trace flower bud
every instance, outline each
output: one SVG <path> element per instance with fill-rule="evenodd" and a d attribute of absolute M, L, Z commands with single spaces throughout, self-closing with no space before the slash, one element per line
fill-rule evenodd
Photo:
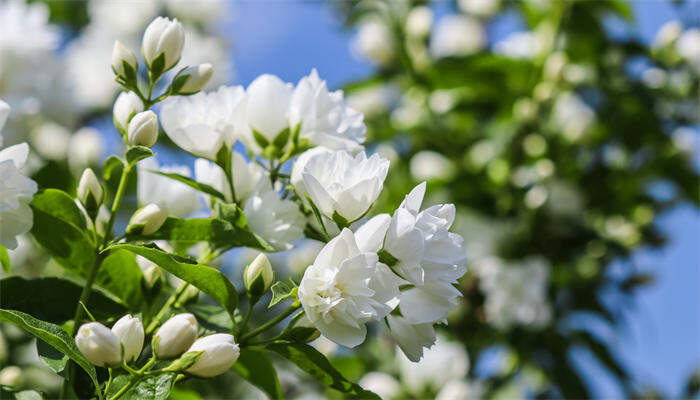
<path fill-rule="evenodd" d="M 114 104 L 113 111 L 113 117 L 114 123 L 117 128 L 122 134 L 126 133 L 129 122 L 134 115 L 143 111 L 144 107 L 143 103 L 139 97 L 133 92 L 122 92 L 118 97 Z"/>
<path fill-rule="evenodd" d="M 198 325 L 194 315 L 187 313 L 182 313 L 172 317 L 163 324 L 158 330 L 154 336 L 153 341 L 153 350 L 158 358 L 173 358 L 180 355 L 191 346 L 197 337 Z"/>
<path fill-rule="evenodd" d="M 114 44 L 112 55 L 112 69 L 116 75 L 128 81 L 136 78 L 136 73 L 138 66 L 134 53 L 124 46 L 118 39 Z M 127 69 L 129 68 L 133 69 L 130 71 Z M 127 64 L 126 68 L 124 64 Z"/>
<path fill-rule="evenodd" d="M 120 341 L 124 348 L 124 360 L 129 362 L 137 359 L 141 352 L 144 341 L 144 329 L 140 319 L 132 317 L 131 315 L 127 314 L 117 321 L 111 329 Z"/>
<path fill-rule="evenodd" d="M 133 146 L 143 146 L 150 147 L 155 144 L 158 136 L 158 120 L 156 115 L 152 111 L 148 110 L 136 114 L 131 120 L 128 125 L 128 137 L 129 143 Z"/>
<path fill-rule="evenodd" d="M 419 6 L 414 8 L 413 8 L 406 18 L 406 31 L 409 36 L 420 38 L 428 36 L 431 30 L 433 22 L 433 12 L 426 6 Z"/>
<path fill-rule="evenodd" d="M 189 373 L 201 377 L 207 378 L 222 374 L 228 370 L 235 362 L 238 359 L 240 351 L 239 347 L 235 342 L 233 336 L 228 334 L 214 334 L 198 339 L 188 350 L 188 352 L 201 351 L 202 353 L 194 364 L 186 370 Z"/>
<path fill-rule="evenodd" d="M 79 329 L 75 339 L 76 345 L 81 352 L 92 364 L 103 367 L 120 364 L 122 359 L 121 356 L 121 347 L 119 339 L 110 329 L 99 323 L 95 322 L 91 322 L 82 325 Z"/>
<path fill-rule="evenodd" d="M 274 279 L 274 274 L 269 260 L 264 253 L 260 253 L 246 268 L 244 272 L 244 282 L 249 295 L 255 297 L 259 297 L 269 289 Z"/>
<path fill-rule="evenodd" d="M 79 181 L 77 192 L 78 199 L 85 207 L 89 214 L 90 213 L 97 210 L 103 199 L 103 189 L 96 175 L 92 169 L 86 168 L 83 172 Z"/>
<path fill-rule="evenodd" d="M 111 213 L 107 207 L 103 203 L 99 208 L 97 215 L 94 222 L 94 228 L 97 234 L 103 237 L 105 236 L 107 231 L 110 217 Z"/>
<path fill-rule="evenodd" d="M 167 208 L 165 206 L 161 206 L 151 203 L 139 209 L 133 214 L 127 227 L 127 233 L 133 233 L 147 235 L 153 234 L 163 225 L 167 218 L 168 214 Z"/>
<path fill-rule="evenodd" d="M 179 60 L 184 46 L 185 36 L 184 30 L 182 24 L 176 19 L 171 20 L 163 17 L 156 17 L 145 30 L 142 42 L 142 54 L 149 68 L 158 75 L 174 66 Z M 154 65 L 154 61 L 163 53 L 164 63 L 162 66 Z"/>
<path fill-rule="evenodd" d="M 197 66 L 189 67 L 181 71 L 173 80 L 173 92 L 182 95 L 187 95 L 194 94 L 202 90 L 204 86 L 208 83 L 213 73 L 213 66 L 209 63 L 205 63 Z"/>

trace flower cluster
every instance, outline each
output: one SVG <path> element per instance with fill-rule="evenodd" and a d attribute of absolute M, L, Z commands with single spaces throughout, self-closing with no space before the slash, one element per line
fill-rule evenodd
<path fill-rule="evenodd" d="M 232 335 L 219 333 L 198 338 L 198 324 L 193 314 L 183 313 L 174 316 L 161 325 L 153 337 L 152 346 L 153 360 L 179 358 L 161 370 L 169 372 L 183 372 L 200 377 L 212 377 L 224 373 L 237 361 L 240 351 Z M 104 367 L 124 367 L 129 372 L 128 365 L 138 359 L 142 351 L 145 335 L 143 326 L 140 320 L 129 315 L 125 315 L 115 323 L 111 330 L 98 322 L 90 322 L 82 325 L 78 330 L 75 340 L 77 347 L 92 364 Z M 147 370 L 154 363 L 150 362 L 139 373 L 156 372 Z"/>

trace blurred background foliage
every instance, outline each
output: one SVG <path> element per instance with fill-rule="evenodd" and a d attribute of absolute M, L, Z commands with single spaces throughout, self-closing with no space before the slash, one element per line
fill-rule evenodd
<path fill-rule="evenodd" d="M 326 2 L 354 34 L 353 49 L 376 65 L 374 75 L 344 86 L 348 101 L 365 115 L 369 131 L 368 148 L 392 160 L 390 176 L 377 209 L 391 212 L 417 182 L 428 180 L 429 203 L 454 202 L 459 213 L 455 230 L 464 236 L 468 249 L 469 271 L 459 284 L 465 298 L 441 330 L 438 343 L 418 368 L 407 363 L 384 335 L 350 353 L 322 339 L 316 344 L 349 379 L 357 380 L 388 398 L 587 398 L 592 393 L 574 353 L 586 351 L 618 382 L 626 397 L 664 397 L 653 387 L 633 380 L 604 333 L 623 324 L 625 311 L 633 305 L 635 291 L 655 279 L 629 262 L 610 266 L 642 247 L 663 245 L 666 238 L 654 223 L 656 217 L 680 203 L 700 201 L 700 186 L 691 156 L 697 141 L 700 62 L 700 33 L 697 12 L 687 15 L 688 21 L 666 24 L 650 47 L 628 32 L 634 18 L 628 3 L 620 1 L 487 0 L 427 1 L 391 0 Z M 219 10 L 206 1 L 189 8 L 177 1 L 139 2 L 136 13 L 129 7 L 96 7 L 100 2 L 46 0 L 49 20 L 65 32 L 48 50 L 62 53 L 61 66 L 48 59 L 37 45 L 35 57 L 12 65 L 7 60 L 9 39 L 0 39 L 6 69 L 0 68 L 0 96 L 18 112 L 5 129 L 5 145 L 29 139 L 37 158 L 33 177 L 43 187 L 71 188 L 74 175 L 87 165 L 97 166 L 115 140 L 100 145 L 98 152 L 70 154 L 70 137 L 93 141 L 95 129 L 111 131 L 109 110 L 117 91 L 108 68 L 112 42 L 117 37 L 136 49 L 142 29 L 156 13 L 180 17 L 188 24 L 188 41 L 194 43 L 185 63 L 213 62 L 218 71 L 209 88 L 230 82 L 229 38 L 208 24 Z M 3 325 L 0 384 L 21 378 L 25 387 L 41 385 L 48 394 L 56 391 L 61 379 L 28 361 L 24 348 L 34 346 L 24 334 Z M 229 374 L 212 381 L 192 381 L 176 392 L 174 398 L 260 397 Z M 320 386 L 282 364 L 279 376 L 288 398 L 320 397 Z M 278 257 L 290 275 L 298 277 L 318 249 L 318 243 L 304 242 L 297 252 Z M 55 275 L 59 269 L 34 252 L 15 254 L 26 276 Z M 504 14 L 519 22 L 521 30 L 496 43 L 488 43 L 489 22 Z M 698 397 L 698 373 L 690 377 L 682 397 Z M 125 216 L 136 207 L 133 181 Z M 41 80 L 21 75 L 39 69 L 47 71 Z M 240 254 L 234 264 L 243 264 L 248 254 Z M 68 86 L 76 98 L 62 96 Z M 31 99 L 42 101 L 39 113 Z M 158 150 L 167 156 L 167 146 Z"/>

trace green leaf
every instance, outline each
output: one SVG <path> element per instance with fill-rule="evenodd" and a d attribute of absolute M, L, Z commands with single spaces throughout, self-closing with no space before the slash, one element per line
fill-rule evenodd
<path fill-rule="evenodd" d="M 259 146 L 264 149 L 265 148 L 270 144 L 266 137 L 261 133 L 258 131 L 254 129 L 252 129 L 252 131 L 254 139 Z"/>
<path fill-rule="evenodd" d="M 248 230 L 247 228 L 242 228 L 222 219 L 212 218 L 188 219 L 182 219 L 174 217 L 168 217 L 166 221 L 158 231 L 150 235 L 135 234 L 131 234 L 127 236 L 128 241 L 143 240 L 168 240 L 178 242 L 208 242 L 219 248 L 245 247 L 254 248 L 266 251 L 274 251 L 274 249 L 261 238 Z"/>
<path fill-rule="evenodd" d="M 149 172 L 167 177 L 176 180 L 185 184 L 197 190 L 215 197 L 223 201 L 227 201 L 226 200 L 225 196 L 216 189 L 209 185 L 198 182 L 189 177 L 173 173 L 168 173 L 155 170 L 149 170 Z"/>
<path fill-rule="evenodd" d="M 273 143 L 276 147 L 281 149 L 285 147 L 285 146 L 289 140 L 290 134 L 290 129 L 287 127 L 278 134 L 273 141 Z"/>
<path fill-rule="evenodd" d="M 143 159 L 151 157 L 155 155 L 149 147 L 143 146 L 130 146 L 126 152 L 126 159 L 129 165 L 134 165 L 139 161 Z"/>
<path fill-rule="evenodd" d="M 11 399 L 16 400 L 41 400 L 43 399 L 40 393 L 32 390 L 16 390 L 12 388 L 2 385 L 0 385 L 0 399 L 9 400 Z"/>
<path fill-rule="evenodd" d="M 238 205 L 229 203 L 215 202 L 213 209 L 213 215 L 215 218 L 222 219 L 231 223 L 236 226 L 243 228 L 247 227 L 247 223 L 245 215 L 242 210 Z"/>
<path fill-rule="evenodd" d="M 41 320 L 59 324 L 73 318 L 82 290 L 82 286 L 68 280 L 54 277 L 30 279 L 26 279 L 18 276 L 12 276 L 0 280 L 0 303 L 4 309 L 20 311 L 30 314 Z M 121 304 L 105 295 L 98 287 L 92 294 L 86 305 L 99 321 L 126 313 L 126 308 Z"/>
<path fill-rule="evenodd" d="M 58 326 L 35 318 L 30 315 L 17 311 L 0 309 L 0 321 L 14 324 L 68 356 L 72 360 L 78 364 L 82 369 L 86 371 L 95 387 L 100 388 L 95 369 L 81 353 L 70 336 Z"/>
<path fill-rule="evenodd" d="M 281 301 L 287 298 L 297 298 L 298 287 L 294 281 L 290 277 L 289 281 L 279 281 L 272 285 L 271 289 L 272 293 L 272 298 L 268 307 L 268 308 L 272 307 Z"/>
<path fill-rule="evenodd" d="M 150 260 L 172 274 L 196 287 L 226 308 L 229 312 L 232 315 L 237 306 L 238 300 L 238 295 L 235 288 L 225 275 L 213 268 L 199 264 L 189 259 L 183 257 L 172 255 L 160 249 L 154 245 L 143 246 L 127 244 L 119 244 L 108 247 L 108 250 L 124 249 L 136 254 L 140 255 Z"/>
<path fill-rule="evenodd" d="M 165 368 L 162 370 L 169 372 L 176 372 L 185 370 L 193 365 L 205 351 L 188 351 L 180 357 L 172 362 Z"/>
<path fill-rule="evenodd" d="M 48 189 L 36 195 L 30 204 L 33 210 L 33 225 L 31 232 L 39 245 L 55 258 L 57 262 L 67 270 L 78 275 L 86 276 L 94 263 L 96 256 L 92 239 L 86 232 L 86 223 L 83 215 L 69 195 L 59 190 L 53 189 Z"/>
<path fill-rule="evenodd" d="M 241 349 L 240 355 L 237 361 L 233 364 L 232 370 L 255 386 L 261 390 L 271 399 L 283 399 L 283 393 L 274 366 L 264 351 L 249 347 Z"/>
<path fill-rule="evenodd" d="M 323 354 L 306 344 L 294 344 L 274 343 L 266 347 L 266 349 L 275 352 L 293 363 L 313 377 L 325 386 L 359 398 L 374 399 L 381 399 L 377 395 L 369 391 L 364 390 L 361 386 L 346 379 L 333 367 Z"/>
<path fill-rule="evenodd" d="M 170 373 L 166 374 L 149 376 L 140 380 L 131 388 L 124 393 L 119 400 L 164 400 L 168 399 L 173 388 L 174 384 L 174 375 Z M 107 399 L 113 396 L 130 381 L 130 377 L 128 374 L 123 374 L 114 378 L 112 385 L 106 395 Z"/>
<path fill-rule="evenodd" d="M 163 52 L 158 55 L 148 67 L 151 73 L 150 74 L 154 81 L 160 77 L 164 71 L 165 63 L 165 53 Z"/>
<path fill-rule="evenodd" d="M 379 259 L 379 261 L 385 264 L 390 267 L 393 267 L 399 260 L 390 253 L 385 249 L 381 249 L 378 253 Z"/>
<path fill-rule="evenodd" d="M 211 304 L 194 303 L 185 305 L 185 310 L 195 315 L 200 327 L 200 336 L 227 331 L 232 331 L 234 327 L 230 317 L 226 310 L 217 305 Z M 238 315 L 238 309 L 235 314 Z"/>
<path fill-rule="evenodd" d="M 96 278 L 96 283 L 118 297 L 131 310 L 137 310 L 143 299 L 142 280 L 144 276 L 137 262 L 133 253 L 123 250 L 110 253 L 103 261 Z"/>
<path fill-rule="evenodd" d="M 3 271 L 7 274 L 11 273 L 10 272 L 10 261 L 8 253 L 6 248 L 5 247 L 0 245 L 0 263 L 2 266 Z"/>
<path fill-rule="evenodd" d="M 36 343 L 38 355 L 50 369 L 57 373 L 61 373 L 65 368 L 69 359 L 67 355 L 64 354 L 55 348 L 49 345 L 45 342 L 39 339 Z"/>
<path fill-rule="evenodd" d="M 105 180 L 107 181 L 111 180 L 115 173 L 119 173 L 120 174 L 124 167 L 124 163 L 121 159 L 114 155 L 111 155 L 104 161 L 102 169 L 102 174 Z"/>

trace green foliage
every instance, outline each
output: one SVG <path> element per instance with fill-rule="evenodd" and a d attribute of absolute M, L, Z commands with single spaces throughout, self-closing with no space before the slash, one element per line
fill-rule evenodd
<path fill-rule="evenodd" d="M 272 293 L 272 297 L 270 301 L 269 308 L 272 307 L 281 301 L 287 298 L 297 298 L 298 287 L 294 281 L 291 278 L 287 281 L 279 281 L 272 285 L 271 289 Z"/>
<path fill-rule="evenodd" d="M 58 326 L 35 318 L 27 314 L 17 311 L 0 309 L 0 321 L 14 324 L 15 325 L 50 345 L 67 356 L 81 367 L 89 376 L 94 386 L 99 387 L 95 369 L 80 352 L 76 346 L 72 337 L 71 337 Z"/>
<path fill-rule="evenodd" d="M 114 250 L 123 249 L 142 256 L 150 260 L 172 274 L 196 287 L 223 306 L 232 315 L 238 304 L 238 295 L 235 288 L 225 275 L 213 268 L 206 266 L 197 264 L 196 262 L 186 258 L 170 254 L 153 245 L 116 244 L 107 248 L 107 250 Z"/>
<path fill-rule="evenodd" d="M 138 381 L 134 386 L 127 390 L 120 399 L 133 400 L 163 400 L 168 399 L 174 385 L 174 374 L 168 373 L 169 374 L 155 375 L 146 377 Z M 112 385 L 105 397 L 111 398 L 129 382 L 130 375 L 126 374 L 122 374 L 114 378 Z"/>
<path fill-rule="evenodd" d="M 274 367 L 272 363 L 265 353 L 265 352 L 259 349 L 250 347 L 241 349 L 240 355 L 237 361 L 232 368 L 234 372 L 254 385 L 264 392 L 270 399 L 283 399 L 283 393 Z"/>
<path fill-rule="evenodd" d="M 144 277 L 133 253 L 125 250 L 118 250 L 111 253 L 103 260 L 95 281 L 100 286 L 104 288 L 116 296 L 131 310 L 137 310 L 143 299 L 142 281 Z"/>
<path fill-rule="evenodd" d="M 6 274 L 10 272 L 10 260 L 8 255 L 7 250 L 5 247 L 0 245 L 0 266 L 1 264 L 3 270 Z"/>
<path fill-rule="evenodd" d="M 276 353 L 290 361 L 313 377 L 323 385 L 355 397 L 365 399 L 380 399 L 377 395 L 369 391 L 364 390 L 357 384 L 349 381 L 338 372 L 322 354 L 309 345 L 303 344 L 290 344 L 274 343 L 265 348 Z"/>
<path fill-rule="evenodd" d="M 12 276 L 0 280 L 0 303 L 3 309 L 21 311 L 42 320 L 59 324 L 72 319 L 82 290 L 82 286 L 68 280 L 54 277 L 27 279 L 17 276 Z M 87 304 L 89 310 L 100 321 L 126 312 L 125 307 L 97 289 L 91 296 Z"/>
<path fill-rule="evenodd" d="M 186 176 L 181 175 L 174 173 L 168 173 L 160 171 L 154 170 L 149 170 L 149 172 L 167 177 L 175 180 L 185 184 L 197 190 L 215 197 L 221 200 L 225 200 L 225 196 L 217 190 L 211 186 L 207 184 L 200 183 Z"/>
<path fill-rule="evenodd" d="M 31 232 L 38 244 L 50 254 L 63 268 L 72 273 L 85 276 L 95 262 L 94 240 L 86 233 L 86 222 L 81 212 L 68 194 L 56 189 L 48 189 L 36 195 L 30 204 L 33 210 L 34 220 Z"/>
<path fill-rule="evenodd" d="M 146 158 L 152 157 L 156 154 L 151 151 L 151 149 L 145 146 L 130 146 L 127 150 L 125 157 L 129 165 L 132 166 L 136 164 L 137 162 Z"/>

